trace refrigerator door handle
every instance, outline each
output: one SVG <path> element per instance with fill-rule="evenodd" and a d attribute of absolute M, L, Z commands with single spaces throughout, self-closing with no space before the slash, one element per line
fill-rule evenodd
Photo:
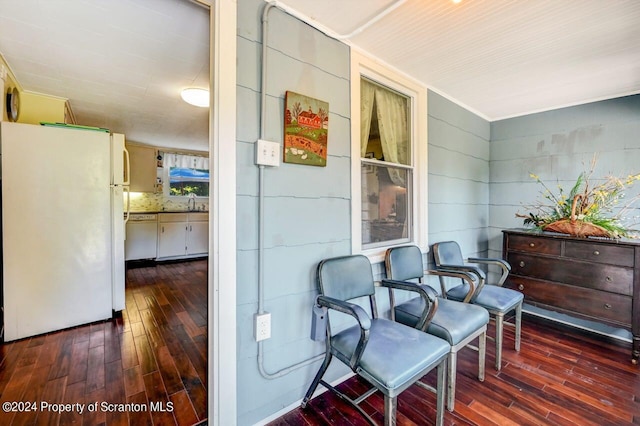
<path fill-rule="evenodd" d="M 124 178 L 123 185 L 128 187 L 130 184 L 130 156 L 128 151 L 124 145 L 123 145 L 122 149 L 123 149 L 125 163 L 124 164 L 124 172 L 125 177 Z M 127 187 L 127 191 L 128 193 L 128 189 Z"/>
<path fill-rule="evenodd" d="M 123 193 L 126 193 L 126 207 L 124 213 L 124 224 L 126 225 L 128 222 L 130 218 L 130 191 L 129 186 L 123 186 Z"/>

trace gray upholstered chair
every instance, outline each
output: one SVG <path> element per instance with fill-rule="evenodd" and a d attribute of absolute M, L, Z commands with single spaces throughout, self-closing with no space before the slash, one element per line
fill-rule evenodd
<path fill-rule="evenodd" d="M 439 297 L 434 289 L 421 283 L 425 272 L 420 248 L 414 245 L 389 248 L 386 252 L 385 261 L 387 279 L 395 281 L 413 282 L 422 287 L 429 294 L 434 306 L 430 320 L 422 325 L 421 330 L 439 337 L 447 341 L 451 346 L 448 363 L 447 386 L 447 409 L 453 412 L 455 404 L 456 375 L 457 363 L 457 352 L 464 347 L 469 347 L 478 351 L 478 379 L 484 382 L 485 367 L 486 333 L 489 316 L 488 311 L 482 307 L 446 299 Z M 399 304 L 392 309 L 392 319 L 412 327 L 416 327 L 425 308 L 425 303 L 421 298 L 416 297 Z M 395 305 L 394 289 L 389 289 L 392 306 Z M 471 345 L 478 338 L 478 347 Z"/>
<path fill-rule="evenodd" d="M 446 241 L 433 244 L 433 251 L 436 268 L 445 274 L 439 276 L 443 294 L 450 299 L 472 303 L 484 307 L 495 320 L 495 342 L 496 346 L 495 357 L 495 370 L 501 370 L 503 331 L 504 324 L 515 326 L 515 350 L 520 352 L 521 334 L 521 323 L 522 305 L 524 297 L 522 293 L 514 290 L 502 287 L 508 275 L 511 268 L 507 262 L 501 259 L 489 258 L 474 258 L 464 259 L 459 244 L 454 241 Z M 476 265 L 480 264 L 496 265 L 501 268 L 501 275 L 497 283 L 492 285 L 486 285 L 486 273 Z M 447 289 L 446 282 L 446 272 L 457 272 L 467 274 L 471 279 L 459 280 L 459 284 Z M 515 312 L 515 324 L 504 322 L 504 316 L 513 311 Z"/>
<path fill-rule="evenodd" d="M 446 366 L 450 345 L 444 340 L 398 323 L 378 317 L 375 300 L 375 288 L 370 262 L 364 255 L 354 255 L 323 260 L 317 267 L 317 277 L 320 293 L 316 300 L 317 305 L 328 308 L 326 327 L 326 356 L 301 404 L 303 409 L 313 395 L 319 383 L 351 404 L 370 422 L 375 422 L 358 404 L 378 390 L 384 395 L 385 425 L 395 425 L 397 406 L 397 395 L 415 383 L 422 385 L 436 392 L 436 415 L 435 424 L 443 425 L 446 378 Z M 373 386 L 367 393 L 355 399 L 351 399 L 322 379 L 331 361 L 334 356 L 347 365 L 357 374 Z M 330 326 L 331 314 L 334 310 L 352 316 L 358 323 L 336 332 Z M 435 368 L 437 369 L 437 384 L 435 390 L 419 380 Z M 348 301 L 363 297 L 369 297 L 371 317 L 361 306 Z M 426 293 L 417 289 L 428 308 L 429 302 Z M 400 285 L 394 286 L 415 291 L 415 286 Z M 425 322 L 427 314 L 423 314 L 420 321 Z"/>

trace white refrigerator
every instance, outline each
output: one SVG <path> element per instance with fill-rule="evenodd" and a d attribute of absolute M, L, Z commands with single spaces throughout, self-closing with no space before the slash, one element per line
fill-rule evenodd
<path fill-rule="evenodd" d="M 2 296 L 4 340 L 9 341 L 110 318 L 114 312 L 124 309 L 125 292 L 124 230 L 126 215 L 124 199 L 128 199 L 128 158 L 124 146 L 124 136 L 102 131 L 0 122 L 0 142 L 2 201 Z"/>

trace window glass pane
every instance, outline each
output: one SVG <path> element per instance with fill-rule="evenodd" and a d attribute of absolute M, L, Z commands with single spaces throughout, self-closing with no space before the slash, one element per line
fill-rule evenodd
<path fill-rule="evenodd" d="M 411 150 L 409 124 L 409 98 L 385 87 L 361 78 L 361 157 L 375 159 L 405 165 L 411 165 Z"/>
<path fill-rule="evenodd" d="M 169 190 L 171 196 L 186 196 L 192 194 L 198 196 L 209 197 L 209 171 L 205 170 L 185 167 L 171 167 L 169 171 Z"/>
<path fill-rule="evenodd" d="M 361 168 L 362 196 L 362 244 L 372 246 L 378 245 L 377 243 L 401 240 L 407 240 L 411 226 L 411 201 L 407 190 L 411 180 L 411 170 L 363 163 Z"/>

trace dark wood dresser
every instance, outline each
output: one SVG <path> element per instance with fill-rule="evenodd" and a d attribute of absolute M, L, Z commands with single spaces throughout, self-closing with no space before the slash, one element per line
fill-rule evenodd
<path fill-rule="evenodd" d="M 503 231 L 503 258 L 509 262 L 512 268 L 511 273 L 504 286 L 524 292 L 525 303 L 565 314 L 630 330 L 633 336 L 632 363 L 637 363 L 640 353 L 640 241 L 591 238 L 577 238 L 560 234 L 515 229 Z"/>

